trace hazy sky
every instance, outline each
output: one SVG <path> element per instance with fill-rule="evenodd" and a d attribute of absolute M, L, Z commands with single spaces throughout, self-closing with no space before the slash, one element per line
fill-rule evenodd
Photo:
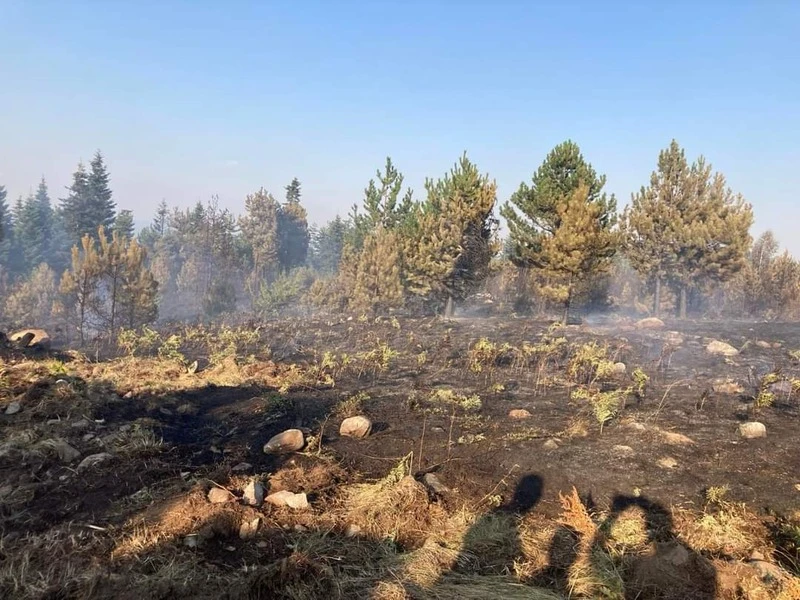
<path fill-rule="evenodd" d="M 77 162 L 100 148 L 107 157 L 118 207 L 134 210 L 138 222 L 147 222 L 161 198 L 182 207 L 218 194 L 222 203 L 239 213 L 246 194 L 263 186 L 282 197 L 284 184 L 298 176 L 312 221 L 322 222 L 362 200 L 363 187 L 389 154 L 419 194 L 425 177 L 445 173 L 463 150 L 497 181 L 502 201 L 535 170 L 551 147 L 568 138 L 575 140 L 623 204 L 648 179 L 660 150 L 676 137 L 692 159 L 702 152 L 755 207 L 757 232 L 771 227 L 785 246 L 800 257 L 800 206 L 796 198 L 800 183 L 800 2 L 783 1 L 619 2 L 452 1 L 160 2 L 0 0 L 0 179 L 12 199 L 27 192 L 45 175 L 54 198 L 61 197 Z"/>

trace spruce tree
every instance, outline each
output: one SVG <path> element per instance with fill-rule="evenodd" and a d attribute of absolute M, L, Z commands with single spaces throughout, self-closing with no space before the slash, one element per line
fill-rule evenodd
<path fill-rule="evenodd" d="M 4 242 L 6 238 L 6 234 L 5 233 L 8 227 L 7 223 L 8 209 L 6 202 L 7 193 L 4 186 L 0 185 L 0 243 Z"/>
<path fill-rule="evenodd" d="M 0 186 L 0 266 L 8 270 L 10 266 L 9 262 L 13 237 L 13 219 L 11 210 L 7 202 L 7 192 L 4 186 Z"/>
<path fill-rule="evenodd" d="M 135 227 L 133 213 L 129 210 L 121 210 L 117 215 L 114 222 L 114 227 L 113 231 L 121 238 L 127 240 L 133 239 Z"/>
<path fill-rule="evenodd" d="M 338 214 L 334 219 L 318 230 L 314 231 L 311 242 L 311 266 L 319 273 L 323 275 L 332 275 L 337 272 L 349 230 L 348 225 Z"/>
<path fill-rule="evenodd" d="M 88 178 L 89 217 L 95 229 L 102 226 L 108 236 L 112 232 L 116 214 L 116 205 L 112 197 L 112 192 L 109 185 L 109 175 L 101 152 L 97 150 L 90 164 L 90 171 Z"/>
<path fill-rule="evenodd" d="M 64 225 L 71 244 L 80 244 L 83 236 L 88 233 L 94 235 L 97 223 L 93 222 L 90 210 L 90 199 L 89 176 L 83 163 L 81 162 L 74 173 L 71 185 L 67 187 L 68 196 L 61 200 L 61 210 L 64 220 Z"/>

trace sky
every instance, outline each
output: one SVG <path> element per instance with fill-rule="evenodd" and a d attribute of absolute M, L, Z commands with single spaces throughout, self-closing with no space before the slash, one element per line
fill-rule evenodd
<path fill-rule="evenodd" d="M 5 185 L 11 200 L 32 190 L 44 175 L 54 199 L 63 197 L 77 163 L 100 149 L 106 158 L 118 209 L 132 209 L 139 224 L 148 223 L 161 199 L 182 208 L 218 195 L 220 204 L 240 213 L 246 195 L 264 187 L 278 197 L 293 176 L 300 179 L 310 220 L 321 224 L 362 201 L 364 188 L 389 155 L 420 198 L 426 177 L 441 177 L 464 152 L 497 182 L 500 202 L 531 176 L 552 147 L 568 138 L 576 142 L 623 206 L 649 178 L 660 150 L 676 138 L 691 159 L 703 154 L 755 208 L 755 234 L 771 228 L 785 248 L 800 257 L 800 205 L 795 198 L 800 187 L 800 2 L 785 1 L 616 2 L 465 0 L 238 2 L 0 0 L 0 185 Z"/>

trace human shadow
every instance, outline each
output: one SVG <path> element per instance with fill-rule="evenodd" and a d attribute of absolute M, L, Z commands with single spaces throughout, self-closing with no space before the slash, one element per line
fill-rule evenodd
<path fill-rule="evenodd" d="M 537 505 L 541 499 L 544 485 L 543 479 L 537 474 L 529 474 L 522 477 L 516 486 L 513 494 L 509 501 L 493 509 L 479 518 L 469 529 L 463 539 L 463 545 L 452 570 L 455 573 L 464 573 L 488 575 L 502 575 L 511 573 L 515 560 L 523 554 L 519 531 L 519 519 Z"/>
<path fill-rule="evenodd" d="M 628 510 L 637 509 L 642 513 L 646 538 L 637 544 L 641 551 L 618 557 L 615 568 L 625 598 L 656 598 L 664 600 L 714 600 L 717 591 L 716 572 L 712 564 L 698 553 L 681 543 L 677 538 L 671 513 L 661 504 L 644 497 L 617 495 L 612 500 L 609 513 L 597 529 L 593 538 L 588 546 L 583 545 L 580 535 L 572 528 L 564 526 L 557 532 L 551 545 L 550 556 L 550 565 L 557 575 L 558 587 L 568 590 L 570 573 L 583 552 L 593 576 L 608 571 L 608 561 L 603 557 L 608 557 L 609 543 L 615 536 L 614 530 Z"/>

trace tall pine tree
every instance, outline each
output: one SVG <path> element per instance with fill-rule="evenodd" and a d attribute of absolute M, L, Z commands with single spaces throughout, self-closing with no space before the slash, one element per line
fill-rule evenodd
<path fill-rule="evenodd" d="M 101 153 L 98 149 L 90 164 L 90 172 L 88 178 L 88 185 L 90 214 L 96 228 L 103 227 L 108 238 L 111 234 L 116 216 L 116 204 L 112 197 L 108 171 Z"/>
<path fill-rule="evenodd" d="M 294 268 L 305 265 L 307 257 L 309 244 L 309 235 L 306 211 L 300 203 L 301 194 L 300 183 L 295 177 L 290 184 L 286 186 L 286 201 L 280 208 L 278 215 L 278 259 L 282 272 L 288 272 Z"/>
<path fill-rule="evenodd" d="M 114 227 L 113 231 L 122 239 L 129 240 L 133 239 L 135 227 L 133 213 L 129 210 L 121 210 L 117 215 L 114 223 Z"/>

